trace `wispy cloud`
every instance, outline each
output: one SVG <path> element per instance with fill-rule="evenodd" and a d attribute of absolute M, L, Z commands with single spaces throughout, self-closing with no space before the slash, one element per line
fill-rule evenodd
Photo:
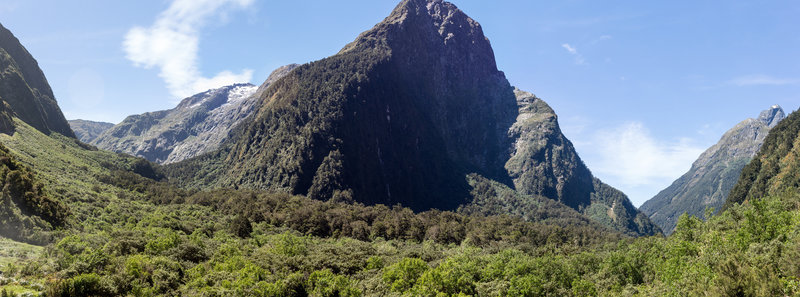
<path fill-rule="evenodd" d="M 703 152 L 704 148 L 695 145 L 690 139 L 686 138 L 670 142 L 659 141 L 652 136 L 647 128 L 641 122 L 630 122 L 610 130 L 599 131 L 593 141 L 601 158 L 594 166 L 592 170 L 602 174 L 612 176 L 619 180 L 624 186 L 639 186 L 657 183 L 670 182 L 687 171 L 694 160 Z"/>
<path fill-rule="evenodd" d="M 751 75 L 743 76 L 730 80 L 729 83 L 739 86 L 746 86 L 769 85 L 791 85 L 800 84 L 800 78 L 779 78 L 767 75 L 758 74 L 756 75 Z"/>
<path fill-rule="evenodd" d="M 565 43 L 561 45 L 567 52 L 573 56 L 575 64 L 579 65 L 583 65 L 585 62 L 585 60 L 575 47 L 567 43 Z"/>
<path fill-rule="evenodd" d="M 209 19 L 216 16 L 226 18 L 226 9 L 235 8 L 243 9 L 251 6 L 254 0 L 174 0 L 168 8 L 160 14 L 154 23 L 149 27 L 134 27 L 127 32 L 123 44 L 128 59 L 133 62 L 135 66 L 149 68 L 156 67 L 160 69 L 159 75 L 165 82 L 171 94 L 178 99 L 213 88 L 238 82 L 247 82 L 252 78 L 253 70 L 245 69 L 238 73 L 230 71 L 223 71 L 210 78 L 203 76 L 199 68 L 198 58 L 200 29 L 204 26 Z"/>
<path fill-rule="evenodd" d="M 612 36 L 610 35 L 602 35 L 597 38 L 591 41 L 591 44 L 594 45 L 607 40 L 611 40 L 612 38 Z"/>
<path fill-rule="evenodd" d="M 569 44 L 565 43 L 561 45 L 564 48 L 570 53 L 573 54 L 577 54 L 577 50 L 572 46 Z"/>
<path fill-rule="evenodd" d="M 652 135 L 645 125 L 639 122 L 629 122 L 615 127 L 600 129 L 588 129 L 581 135 L 570 136 L 579 152 L 581 157 L 592 172 L 603 181 L 621 190 L 628 195 L 634 205 L 638 206 L 668 186 L 676 179 L 689 170 L 692 164 L 705 148 L 698 145 L 694 140 L 687 138 L 671 140 L 664 140 L 658 139 Z"/>

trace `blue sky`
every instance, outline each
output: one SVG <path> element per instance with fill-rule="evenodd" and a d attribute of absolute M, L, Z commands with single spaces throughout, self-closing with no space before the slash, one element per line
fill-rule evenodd
<path fill-rule="evenodd" d="M 777 103 L 790 112 L 800 107 L 800 1 L 502 1 L 463 0 L 453 2 L 481 24 L 494 49 L 498 64 L 512 84 L 539 95 L 557 111 L 563 131 L 573 141 L 582 158 L 596 176 L 627 193 L 637 207 L 690 168 L 692 161 L 733 125 Z M 367 1 L 167 0 L 129 1 L 77 0 L 72 1 L 4 0 L 0 8 L 0 22 L 12 31 L 40 63 L 67 118 L 118 122 L 128 115 L 174 107 L 182 95 L 240 79 L 259 85 L 273 69 L 285 64 L 310 62 L 333 54 L 346 44 L 384 18 L 397 3 L 393 1 Z"/>

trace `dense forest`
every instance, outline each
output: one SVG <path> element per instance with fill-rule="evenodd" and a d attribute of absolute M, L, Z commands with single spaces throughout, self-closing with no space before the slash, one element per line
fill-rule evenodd
<path fill-rule="evenodd" d="M 70 206 L 65 225 L 42 234 L 55 234 L 55 240 L 35 254 L 24 252 L 27 245 L 1 245 L 0 259 L 17 258 L 2 267 L 2 283 L 7 294 L 39 292 L 47 296 L 362 296 L 387 295 L 440 296 L 589 296 L 718 295 L 767 296 L 800 294 L 798 229 L 800 222 L 798 191 L 789 187 L 774 195 L 732 205 L 706 222 L 690 216 L 681 217 L 674 235 L 630 238 L 587 220 L 565 206 L 558 215 L 543 207 L 538 218 L 498 214 L 499 201 L 516 201 L 503 186 L 477 176 L 470 177 L 476 203 L 453 212 L 432 211 L 418 212 L 399 206 L 369 206 L 344 202 L 315 200 L 299 195 L 246 190 L 186 191 L 165 182 L 159 167 L 141 159 L 92 149 L 72 139 L 57 135 L 49 137 L 19 121 L 17 134 L 0 137 L 17 164 L 38 169 L 29 178 L 40 181 L 41 194 Z"/>

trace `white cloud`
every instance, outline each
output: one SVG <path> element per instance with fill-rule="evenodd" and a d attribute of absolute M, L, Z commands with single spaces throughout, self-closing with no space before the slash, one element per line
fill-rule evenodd
<path fill-rule="evenodd" d="M 165 82 L 171 94 L 179 99 L 213 88 L 239 82 L 248 82 L 252 78 L 253 70 L 246 69 L 237 74 L 230 71 L 223 71 L 210 78 L 204 77 L 200 71 L 198 58 L 200 29 L 204 26 L 209 18 L 216 16 L 223 18 L 227 17 L 225 8 L 248 8 L 255 0 L 174 0 L 168 8 L 160 14 L 152 26 L 146 28 L 137 26 L 129 30 L 124 39 L 123 46 L 128 58 L 138 67 L 151 68 L 157 66 L 160 70 L 159 75 Z"/>
<path fill-rule="evenodd" d="M 584 142 L 576 144 L 582 158 L 593 173 L 605 182 L 619 189 L 628 194 L 634 204 L 639 205 L 665 188 L 690 169 L 691 165 L 705 149 L 694 143 L 691 139 L 685 138 L 672 141 L 662 141 L 653 137 L 648 129 L 641 122 L 630 122 L 614 128 L 597 131 Z"/>
<path fill-rule="evenodd" d="M 778 78 L 766 75 L 760 74 L 755 75 L 751 75 L 739 77 L 728 82 L 730 83 L 739 86 L 771 85 L 791 85 L 800 84 L 800 79 L 796 78 Z"/>
<path fill-rule="evenodd" d="M 595 142 L 604 159 L 593 170 L 618 177 L 624 184 L 635 186 L 644 185 L 664 179 L 672 180 L 686 172 L 692 162 L 705 150 L 692 144 L 691 140 L 686 138 L 671 142 L 658 141 L 651 136 L 649 131 L 641 122 L 630 122 L 611 130 L 597 132 Z"/>
<path fill-rule="evenodd" d="M 573 54 L 577 54 L 577 50 L 572 46 L 569 44 L 565 43 L 561 45 L 564 48 L 570 53 Z"/>
<path fill-rule="evenodd" d="M 576 65 L 581 65 L 585 63 L 583 56 L 579 53 L 575 47 L 567 43 L 565 43 L 561 45 L 564 49 L 574 57 L 574 61 Z"/>

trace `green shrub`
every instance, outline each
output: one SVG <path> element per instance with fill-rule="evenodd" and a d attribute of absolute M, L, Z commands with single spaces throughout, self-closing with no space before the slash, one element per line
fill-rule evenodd
<path fill-rule="evenodd" d="M 430 268 L 427 263 L 418 258 L 404 258 L 399 262 L 385 268 L 382 277 L 384 281 L 389 284 L 392 291 L 399 292 L 405 292 L 413 287 L 418 280 L 420 276 Z"/>

